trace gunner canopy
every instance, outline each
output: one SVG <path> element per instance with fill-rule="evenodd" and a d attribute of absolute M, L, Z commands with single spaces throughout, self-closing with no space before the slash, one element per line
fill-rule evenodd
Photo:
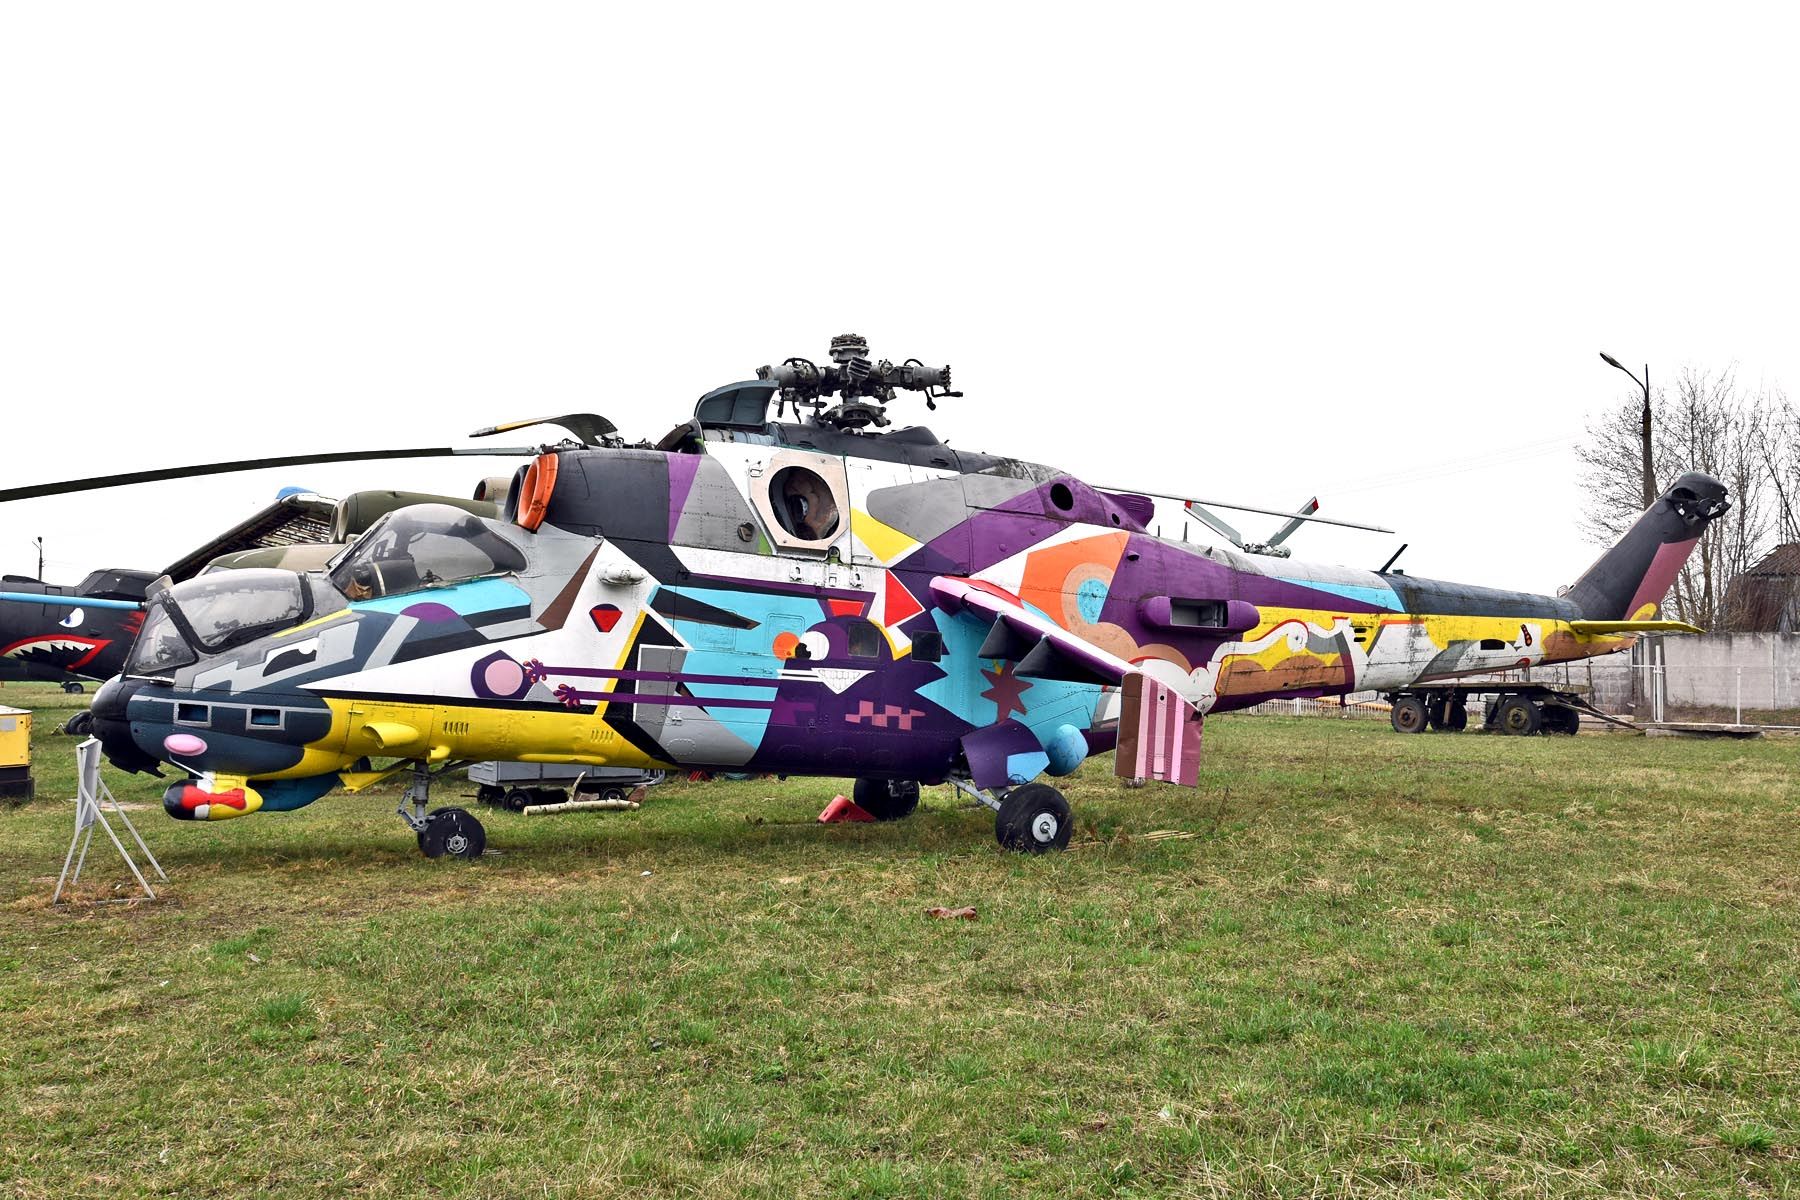
<path fill-rule="evenodd" d="M 163 589 L 152 585 L 146 617 L 127 666 L 127 673 L 152 674 L 197 661 L 196 649 L 211 654 L 252 639 L 269 629 L 291 626 L 305 617 L 310 606 L 300 575 L 282 569 L 241 569 L 203 575 Z"/>

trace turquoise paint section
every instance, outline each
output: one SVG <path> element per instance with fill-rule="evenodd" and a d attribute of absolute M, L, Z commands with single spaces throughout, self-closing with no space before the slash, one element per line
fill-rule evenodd
<path fill-rule="evenodd" d="M 1404 606 L 1394 591 L 1388 587 L 1372 587 L 1281 576 L 1273 576 L 1280 581 L 1366 603 L 1395 612 L 1404 611 Z"/>
<path fill-rule="evenodd" d="M 824 620 L 817 601 L 796 597 L 706 589 L 690 592 L 666 587 L 658 590 L 688 597 L 757 622 L 753 628 L 741 630 L 674 618 L 671 623 L 688 647 L 683 673 L 774 680 L 787 663 L 773 653 L 773 641 L 784 631 L 800 635 Z M 770 709 L 726 707 L 707 711 L 717 720 L 754 747 L 760 745 L 772 715 Z M 713 683 L 690 683 L 685 685 L 704 708 L 707 699 L 773 699 L 774 691 L 766 686 Z"/>
<path fill-rule="evenodd" d="M 946 675 L 919 688 L 917 694 L 979 729 L 995 723 L 1001 718 L 995 701 L 980 695 L 991 686 L 981 670 L 997 671 L 1008 665 L 998 660 L 983 660 L 977 655 L 990 627 L 987 621 L 969 616 L 952 616 L 934 609 L 932 619 L 944 637 L 945 656 L 940 664 Z M 1019 681 L 1027 685 L 1020 699 L 1027 709 L 1022 715 L 1015 709 L 1009 715 L 1027 727 L 1046 748 L 1056 742 L 1059 730 L 1066 725 L 1082 731 L 1090 728 L 1102 689 L 1099 685 L 1025 678 Z M 1032 775 L 1042 772 L 1050 761 L 1047 753 Z M 1049 621 L 1049 616 L 1032 605 L 1028 609 Z"/>
<path fill-rule="evenodd" d="M 1048 753 L 1036 752 L 1024 754 L 1008 755 L 1006 766 L 1009 781 L 1016 785 L 1022 785 L 1034 779 L 1046 769 L 1049 763 Z"/>
<path fill-rule="evenodd" d="M 1064 776 L 1071 774 L 1078 769 L 1087 756 L 1088 746 L 1081 730 L 1070 724 L 1064 724 L 1057 727 L 1045 743 L 1048 759 L 1047 769 L 1051 775 Z"/>
<path fill-rule="evenodd" d="M 530 596 L 515 584 L 501 578 L 486 578 L 447 587 L 428 589 L 363 601 L 352 601 L 349 606 L 352 611 L 399 613 L 410 607 L 425 604 L 440 604 L 463 616 L 468 616 L 503 609 L 530 606 Z"/>
<path fill-rule="evenodd" d="M 954 617 L 934 608 L 930 615 L 944 639 L 944 656 L 939 665 L 945 676 L 918 688 L 918 695 L 976 728 L 992 724 L 996 721 L 996 707 L 993 701 L 981 699 L 978 694 L 981 689 L 970 686 L 969 680 L 982 678 L 976 673 L 977 652 L 986 635 L 986 624 L 969 618 Z"/>
<path fill-rule="evenodd" d="M 1092 578 L 1083 581 L 1080 585 L 1076 597 L 1077 607 L 1083 618 L 1090 624 L 1096 623 L 1100 620 L 1110 589 L 1103 580 Z"/>
<path fill-rule="evenodd" d="M 254 782 L 250 784 L 262 798 L 261 811 L 276 812 L 294 810 L 309 804 L 333 790 L 339 784 L 339 777 L 335 773 L 307 778 Z"/>

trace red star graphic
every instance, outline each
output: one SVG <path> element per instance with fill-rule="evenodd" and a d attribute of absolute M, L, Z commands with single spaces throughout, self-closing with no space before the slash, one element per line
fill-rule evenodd
<path fill-rule="evenodd" d="M 982 698 L 992 700 L 997 706 L 996 721 L 1005 721 L 1015 709 L 1022 715 L 1028 711 L 1022 700 L 1022 695 L 1031 685 L 1030 681 L 1021 680 L 1012 674 L 1013 666 L 1009 663 L 996 672 L 982 667 L 981 672 L 992 685 L 980 694 Z"/>

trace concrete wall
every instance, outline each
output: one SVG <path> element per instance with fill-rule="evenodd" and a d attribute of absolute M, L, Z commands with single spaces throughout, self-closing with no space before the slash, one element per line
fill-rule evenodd
<path fill-rule="evenodd" d="M 1663 637 L 1660 641 L 1666 667 L 1666 702 L 1671 708 L 1734 708 L 1737 702 L 1738 668 L 1742 667 L 1742 702 L 1745 713 L 1800 709 L 1800 634 L 1753 633 Z M 1605 712 L 1648 712 L 1648 673 L 1638 663 L 1648 661 L 1642 642 L 1637 652 L 1616 654 L 1572 663 L 1535 668 L 1527 674 L 1534 683 L 1584 685 L 1588 699 Z"/>
<path fill-rule="evenodd" d="M 1742 703 L 1745 711 L 1800 708 L 1800 634 L 1746 633 L 1664 638 L 1662 647 L 1666 662 L 1667 702 L 1674 706 L 1734 707 L 1737 702 L 1741 668 Z"/>

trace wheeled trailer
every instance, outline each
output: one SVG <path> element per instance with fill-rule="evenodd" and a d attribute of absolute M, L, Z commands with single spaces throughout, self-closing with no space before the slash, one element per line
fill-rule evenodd
<path fill-rule="evenodd" d="M 1628 725 L 1594 708 L 1582 695 L 1582 687 L 1525 682 L 1461 681 L 1420 685 L 1387 691 L 1393 729 L 1401 733 L 1460 732 L 1468 727 L 1468 703 L 1473 698 L 1488 697 L 1483 725 L 1485 731 L 1523 737 L 1538 734 L 1578 734 L 1583 712 L 1615 724 Z"/>
<path fill-rule="evenodd" d="M 661 783 L 664 772 L 622 768 L 589 767 L 577 765 L 488 761 L 469 765 L 466 776 L 477 786 L 478 801 L 520 812 L 528 808 L 564 807 L 576 812 L 576 806 L 597 807 L 592 801 L 605 801 L 620 806 L 639 788 Z"/>

